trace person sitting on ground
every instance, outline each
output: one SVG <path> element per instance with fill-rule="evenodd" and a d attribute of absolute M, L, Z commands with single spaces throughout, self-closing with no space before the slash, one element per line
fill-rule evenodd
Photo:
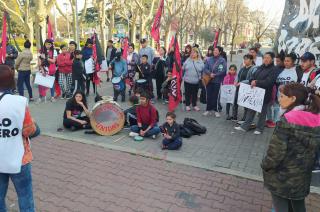
<path fill-rule="evenodd" d="M 178 150 L 182 145 L 182 139 L 180 135 L 180 128 L 178 124 L 176 122 L 176 117 L 175 113 L 171 112 L 168 112 L 166 115 L 166 122 L 162 125 L 161 130 L 164 137 L 163 141 L 162 142 L 162 149 L 174 150 Z"/>
<path fill-rule="evenodd" d="M 124 111 L 125 119 L 125 127 L 130 127 L 138 124 L 137 122 L 137 118 L 136 109 L 139 104 L 139 97 L 135 95 L 129 98 L 129 102 L 131 106 L 131 107 L 127 109 Z"/>
<path fill-rule="evenodd" d="M 89 119 L 90 113 L 88 109 L 86 98 L 83 92 L 79 91 L 77 91 L 72 98 L 67 101 L 64 113 L 63 122 L 64 127 L 73 131 L 81 129 L 89 129 L 91 128 Z M 85 116 L 81 116 L 81 115 L 83 111 L 87 115 Z"/>
<path fill-rule="evenodd" d="M 140 97 L 140 105 L 136 108 L 137 118 L 137 125 L 131 126 L 131 131 L 129 135 L 129 136 L 134 137 L 134 136 L 151 137 L 155 139 L 158 134 L 160 133 L 160 129 L 157 125 L 157 117 L 158 117 L 156 108 L 150 103 L 150 98 L 146 93 L 142 93 Z"/>

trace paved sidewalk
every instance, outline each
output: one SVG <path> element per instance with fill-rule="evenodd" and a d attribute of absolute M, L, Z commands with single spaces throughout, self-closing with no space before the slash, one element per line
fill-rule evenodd
<path fill-rule="evenodd" d="M 34 157 L 33 166 L 33 177 L 34 191 L 37 211 L 62 212 L 80 211 L 87 212 L 110 211 L 118 212 L 141 211 L 149 212 L 158 211 L 177 212 L 181 211 L 218 212 L 271 212 L 271 201 L 269 192 L 264 189 L 262 183 L 250 180 L 192 167 L 168 162 L 161 160 L 157 160 L 117 151 L 112 151 L 96 146 L 42 136 L 33 140 L 32 145 Z M 307 198 L 308 212 L 320 212 L 320 196 L 313 194 Z M 16 198 L 11 185 L 8 195 L 10 211 L 18 211 Z"/>

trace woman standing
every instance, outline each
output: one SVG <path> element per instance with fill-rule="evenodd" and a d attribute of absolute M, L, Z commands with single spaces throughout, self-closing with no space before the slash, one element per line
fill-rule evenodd
<path fill-rule="evenodd" d="M 55 66 L 56 61 L 57 53 L 55 49 L 54 48 L 53 41 L 50 39 L 46 39 L 43 47 L 40 51 L 40 55 L 38 60 L 39 68 L 40 74 L 41 72 L 44 76 L 46 75 L 55 76 L 56 70 L 56 64 Z M 39 103 L 46 100 L 46 93 L 48 88 L 39 85 L 39 93 L 40 99 L 39 97 L 38 103 Z M 51 102 L 55 102 L 56 100 L 54 95 L 55 89 L 55 83 L 54 86 L 50 89 L 51 95 Z"/>
<path fill-rule="evenodd" d="M 191 52 L 191 56 L 187 59 L 183 65 L 183 76 L 185 91 L 185 96 L 186 110 L 189 111 L 191 110 L 191 104 L 192 102 L 192 106 L 195 111 L 200 111 L 200 109 L 197 105 L 198 94 L 199 86 L 199 82 L 201 78 L 204 65 L 203 61 L 201 59 L 199 50 L 197 48 L 193 48 Z"/>
<path fill-rule="evenodd" d="M 202 114 L 205 116 L 211 115 L 213 110 L 214 111 L 216 118 L 221 117 L 221 116 L 219 112 L 219 96 L 221 85 L 226 74 L 227 68 L 226 64 L 226 60 L 220 54 L 224 52 L 223 51 L 222 47 L 218 46 L 216 48 L 215 46 L 213 53 L 213 57 L 210 57 L 206 60 L 204 70 L 204 74 L 205 74 L 209 75 L 211 79 L 209 83 L 208 83 L 206 87 L 207 95 L 207 105 L 206 112 Z"/>
<path fill-rule="evenodd" d="M 132 42 L 129 46 L 127 58 L 128 70 L 127 79 L 129 83 L 128 83 L 130 86 L 129 93 L 129 95 L 130 97 L 133 89 L 134 83 L 134 78 L 136 69 L 139 62 L 139 58 L 138 54 L 134 51 L 135 49 L 135 47 L 133 43 Z"/>
<path fill-rule="evenodd" d="M 320 98 L 314 91 L 308 92 L 307 88 L 298 83 L 291 83 L 280 88 L 279 104 L 285 112 L 281 117 L 271 139 L 267 153 L 262 162 L 263 177 L 265 186 L 271 193 L 273 204 L 275 211 L 284 212 L 294 211 L 299 212 L 305 212 L 305 197 L 309 195 L 312 171 L 315 161 L 315 157 L 316 153 L 319 149 L 320 123 Z"/>
<path fill-rule="evenodd" d="M 63 44 L 60 48 L 62 52 L 62 53 L 58 55 L 57 59 L 57 63 L 59 72 L 59 85 L 62 91 L 62 99 L 67 98 L 71 98 L 72 92 L 71 93 L 72 79 L 72 68 L 73 60 L 71 59 L 71 55 L 68 51 L 68 50 L 67 46 Z"/>
<path fill-rule="evenodd" d="M 156 61 L 155 63 L 154 72 L 154 76 L 156 80 L 156 82 L 157 96 L 158 100 L 162 100 L 163 98 L 162 92 L 161 91 L 162 85 L 165 80 L 165 77 L 167 66 L 166 49 L 163 47 L 162 46 L 159 50 L 159 56 Z"/>
<path fill-rule="evenodd" d="M 92 39 L 88 38 L 86 42 L 85 46 L 82 50 L 82 58 L 85 64 L 86 82 L 86 96 L 89 96 L 90 90 L 90 82 L 92 82 L 94 93 L 96 93 L 96 87 L 93 80 L 94 70 L 94 62 L 92 56 L 93 58 L 93 51 L 92 46 L 93 48 L 93 43 Z"/>
<path fill-rule="evenodd" d="M 34 212 L 35 211 L 33 195 L 31 168 L 32 153 L 31 153 L 29 136 L 35 136 L 37 128 L 31 116 L 28 106 L 26 98 L 19 96 L 13 95 L 9 92 L 16 87 L 15 86 L 14 75 L 9 66 L 5 65 L 0 65 L 0 113 L 1 131 L 3 132 L 7 131 L 7 133 L 2 133 L 0 137 L 0 211 L 7 211 L 5 202 L 9 181 L 11 179 L 17 193 L 19 206 L 19 210 L 22 211 Z"/>
<path fill-rule="evenodd" d="M 31 44 L 29 40 L 26 40 L 24 44 L 25 49 L 20 53 L 15 63 L 15 68 L 18 72 L 18 88 L 19 94 L 20 96 L 24 96 L 24 84 L 26 85 L 29 95 L 29 101 L 34 101 L 33 96 L 32 89 L 30 83 L 31 68 L 30 64 L 33 58 L 32 52 L 30 50 Z"/>

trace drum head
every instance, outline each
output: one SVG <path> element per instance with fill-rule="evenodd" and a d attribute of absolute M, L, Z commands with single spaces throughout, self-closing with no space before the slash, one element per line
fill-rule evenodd
<path fill-rule="evenodd" d="M 115 77 L 112 79 L 112 83 L 115 84 L 120 83 L 121 79 L 120 77 Z"/>
<path fill-rule="evenodd" d="M 95 105 L 91 115 L 90 122 L 91 120 L 91 125 L 95 132 L 101 135 L 113 135 L 119 132 L 123 128 L 125 120 L 124 114 L 122 110 L 119 106 L 119 105 L 112 101 L 104 101 L 96 103 L 99 105 Z"/>
<path fill-rule="evenodd" d="M 147 82 L 147 80 L 145 79 L 140 79 L 136 81 L 138 82 L 136 83 L 142 84 Z"/>

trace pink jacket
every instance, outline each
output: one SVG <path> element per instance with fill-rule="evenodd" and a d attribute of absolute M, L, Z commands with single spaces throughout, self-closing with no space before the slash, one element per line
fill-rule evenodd
<path fill-rule="evenodd" d="M 228 73 L 224 78 L 223 83 L 223 85 L 233 85 L 235 83 L 236 75 L 232 75 Z"/>
<path fill-rule="evenodd" d="M 59 54 L 57 58 L 57 62 L 59 73 L 63 73 L 67 74 L 72 73 L 72 67 L 73 61 L 74 60 L 70 59 L 70 53 L 62 53 L 60 54 Z"/>

